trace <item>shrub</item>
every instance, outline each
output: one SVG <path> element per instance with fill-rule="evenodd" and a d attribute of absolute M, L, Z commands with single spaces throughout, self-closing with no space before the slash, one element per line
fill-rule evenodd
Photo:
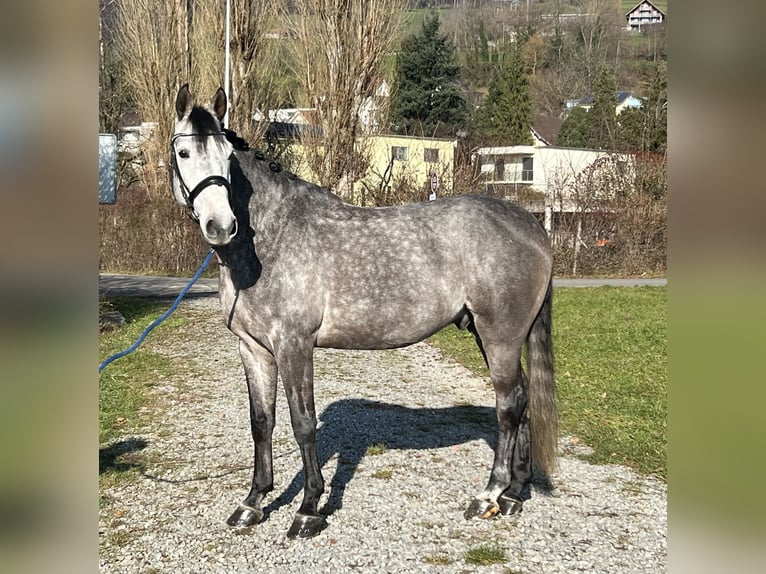
<path fill-rule="evenodd" d="M 156 273 L 170 275 L 187 275 L 196 271 L 205 257 L 208 248 L 202 240 L 198 224 L 187 216 L 184 209 L 177 205 L 168 191 L 167 197 L 151 199 L 145 188 L 137 183 L 118 190 L 117 201 L 114 205 L 99 205 L 100 262 L 99 268 L 101 272 Z M 212 264 L 205 273 L 209 275 L 217 270 Z"/>

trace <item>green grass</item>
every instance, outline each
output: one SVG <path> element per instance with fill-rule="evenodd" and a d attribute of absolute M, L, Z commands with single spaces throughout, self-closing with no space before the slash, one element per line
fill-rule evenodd
<path fill-rule="evenodd" d="M 505 551 L 498 546 L 490 544 L 483 544 L 467 550 L 464 556 L 466 564 L 479 565 L 485 565 L 498 564 L 507 561 L 507 557 Z"/>
<path fill-rule="evenodd" d="M 382 443 L 377 443 L 369 446 L 366 450 L 365 455 L 368 456 L 373 456 L 380 455 L 387 452 L 388 448 L 386 444 L 381 442 Z"/>
<path fill-rule="evenodd" d="M 147 340 L 136 351 L 109 364 L 99 376 L 99 440 L 102 445 L 119 435 L 125 428 L 137 423 L 139 407 L 146 402 L 146 391 L 160 375 L 168 375 L 170 371 L 170 360 L 146 349 Z M 120 312 L 126 318 L 126 325 L 116 330 L 101 333 L 99 341 L 99 362 L 131 346 L 147 326 L 170 307 L 167 302 L 160 302 L 137 299 L 122 299 L 101 304 Z M 172 316 L 150 333 L 147 339 L 154 337 L 182 321 Z"/>
<path fill-rule="evenodd" d="M 667 426 L 667 320 L 666 315 L 667 289 L 654 287 L 624 288 L 557 288 L 554 295 L 554 347 L 562 433 L 575 436 L 594 451 L 586 458 L 595 463 L 616 463 L 630 466 L 644 473 L 666 478 Z M 471 334 L 449 327 L 432 338 L 431 343 L 481 376 L 489 376 Z"/>

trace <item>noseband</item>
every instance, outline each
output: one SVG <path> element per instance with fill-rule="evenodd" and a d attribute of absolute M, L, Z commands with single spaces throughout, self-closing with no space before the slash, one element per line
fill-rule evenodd
<path fill-rule="evenodd" d="M 197 134 L 175 134 L 171 140 L 171 160 L 170 162 L 171 174 L 174 173 L 178 179 L 182 196 L 189 211 L 190 217 L 197 222 L 199 218 L 193 207 L 193 202 L 203 190 L 210 186 L 217 185 L 223 186 L 227 191 L 228 199 L 230 206 L 232 199 L 232 189 L 229 180 L 222 176 L 218 175 L 214 175 L 208 176 L 201 180 L 194 188 L 190 190 L 184 180 L 179 169 L 175 154 L 175 143 L 178 138 L 183 137 L 197 136 Z M 222 132 L 207 134 L 207 137 L 216 136 L 224 136 L 226 135 Z"/>

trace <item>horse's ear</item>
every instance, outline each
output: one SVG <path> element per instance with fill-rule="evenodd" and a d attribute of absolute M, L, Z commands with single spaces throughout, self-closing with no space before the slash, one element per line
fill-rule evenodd
<path fill-rule="evenodd" d="M 211 107 L 213 110 L 215 115 L 219 121 L 223 121 L 227 108 L 227 98 L 225 93 L 223 89 L 219 87 L 214 96 L 212 102 Z"/>
<path fill-rule="evenodd" d="M 188 88 L 188 84 L 184 84 L 179 91 L 177 96 L 175 106 L 178 121 L 189 115 L 194 104 L 194 99 Z"/>

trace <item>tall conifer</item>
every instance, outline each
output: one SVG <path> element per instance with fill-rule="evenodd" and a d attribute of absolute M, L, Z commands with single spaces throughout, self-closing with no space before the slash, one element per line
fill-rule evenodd
<path fill-rule="evenodd" d="M 601 71 L 594 87 L 595 94 L 595 100 L 589 112 L 590 133 L 586 147 L 597 149 L 616 149 L 618 140 L 616 110 L 616 81 L 614 76 L 606 67 L 602 67 Z"/>
<path fill-rule="evenodd" d="M 396 67 L 398 83 L 392 106 L 392 118 L 393 130 L 398 133 L 422 136 L 453 136 L 465 125 L 466 113 L 465 99 L 458 83 L 459 67 L 456 62 L 454 45 L 440 32 L 440 23 L 438 13 L 434 12 L 426 17 L 419 32 L 404 40 L 397 56 Z"/>
<path fill-rule="evenodd" d="M 493 75 L 486 100 L 476 113 L 476 122 L 477 136 L 490 144 L 507 145 L 528 145 L 532 144 L 531 129 L 532 108 L 527 75 L 520 48 L 516 47 L 498 71 Z"/>

